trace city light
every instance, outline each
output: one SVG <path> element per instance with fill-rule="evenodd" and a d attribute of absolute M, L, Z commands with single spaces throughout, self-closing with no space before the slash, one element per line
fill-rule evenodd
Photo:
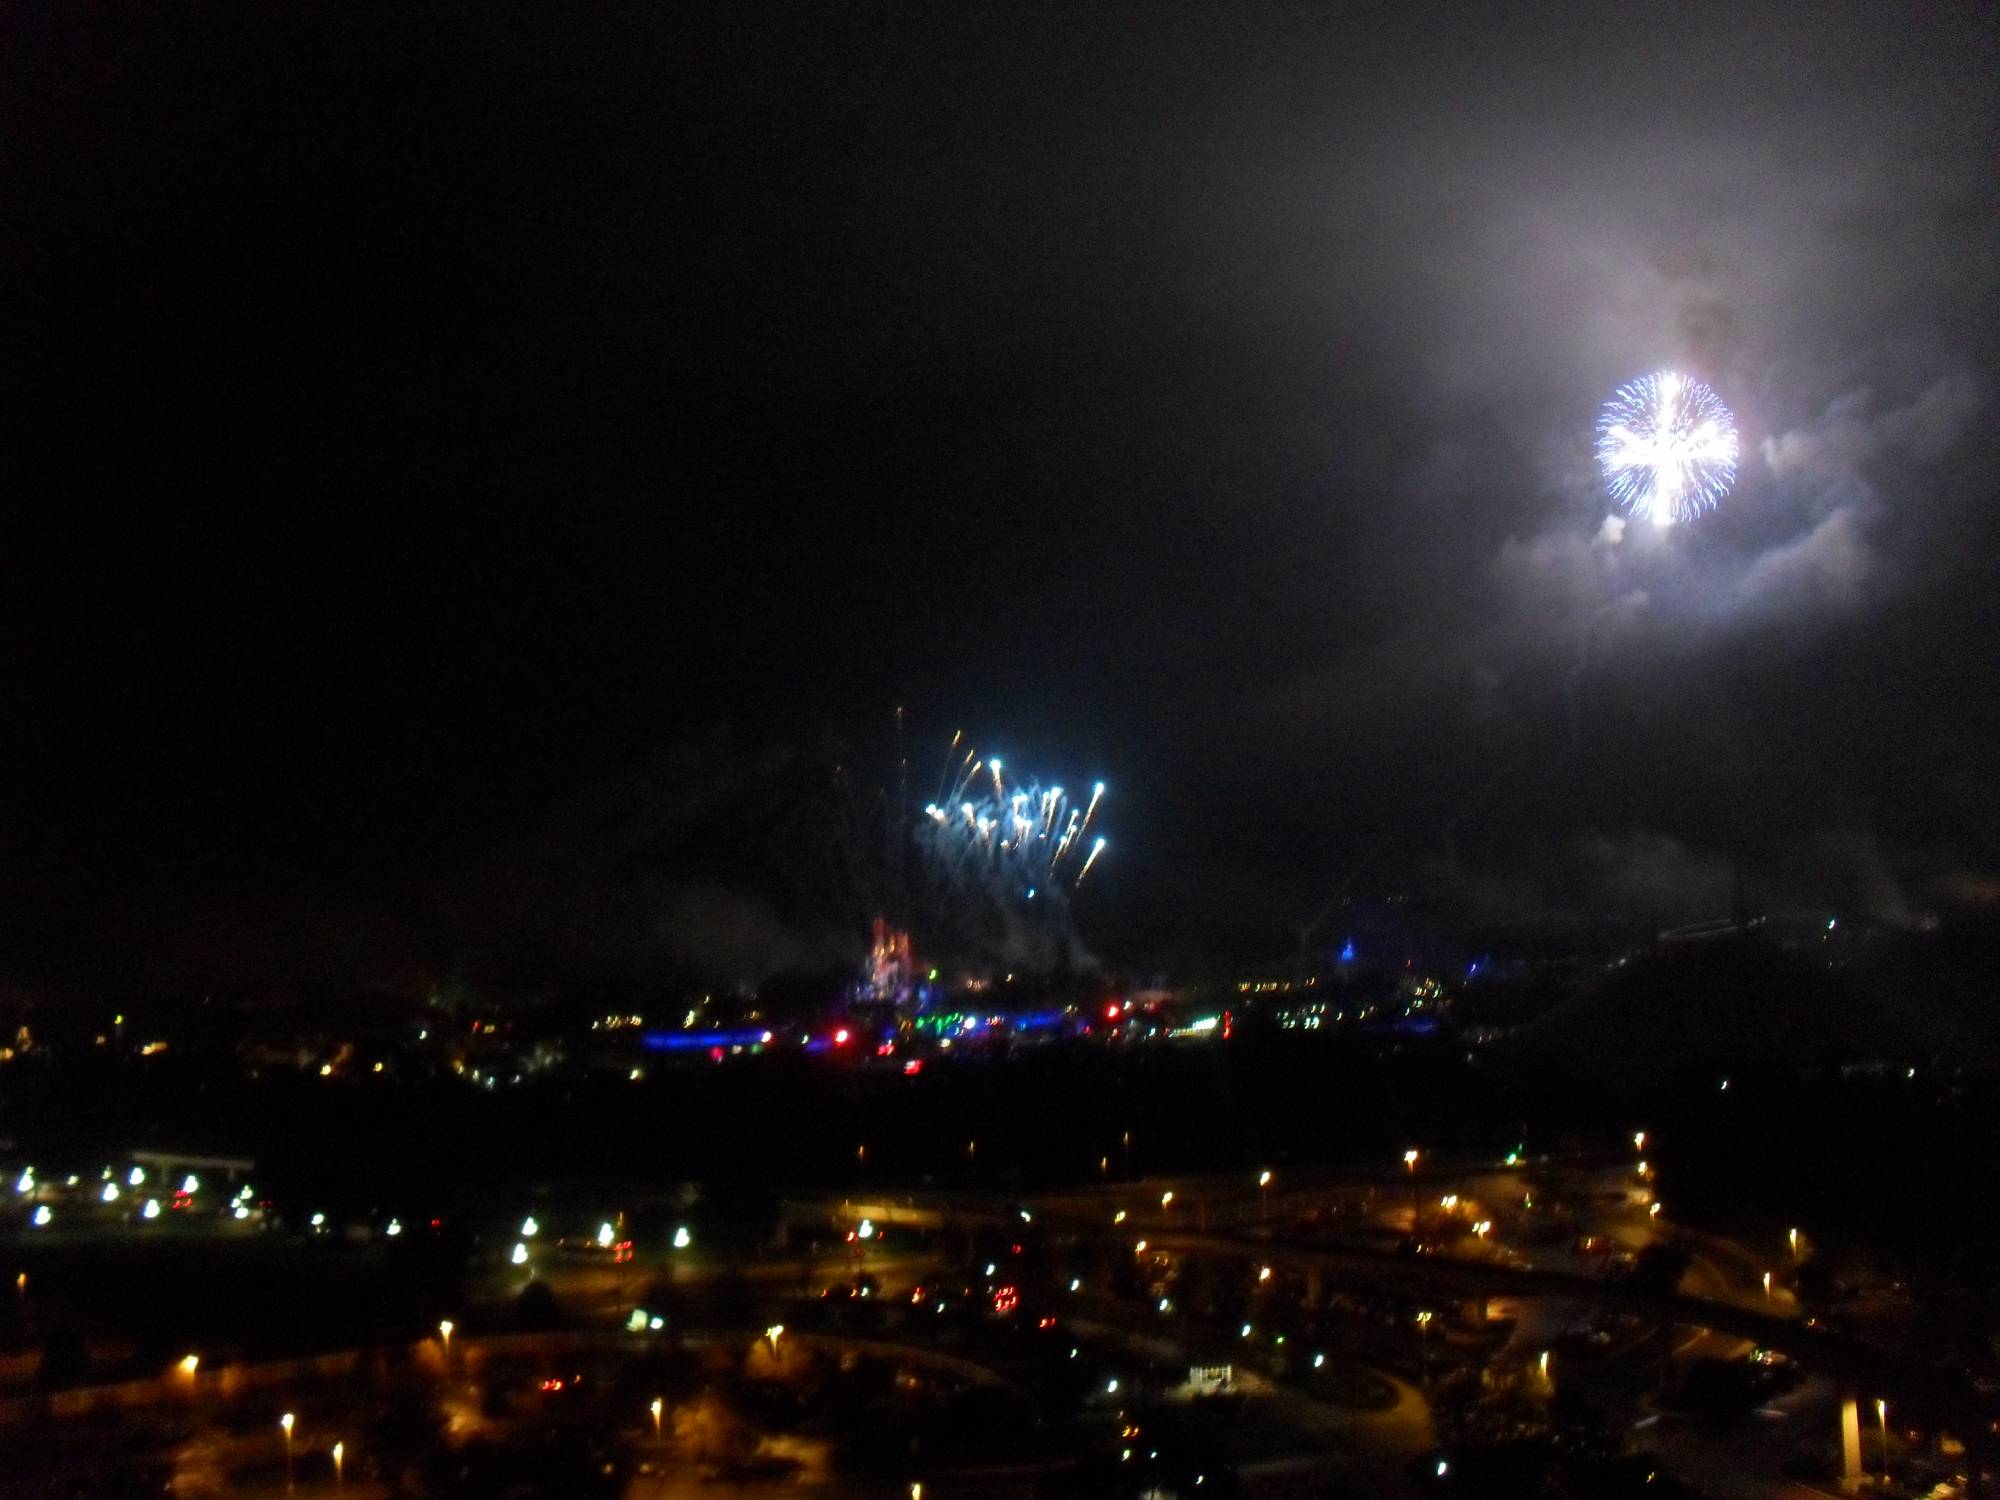
<path fill-rule="evenodd" d="M 539 1223 L 532 1214 L 523 1219 L 520 1231 L 522 1238 L 527 1239 L 535 1237 L 539 1231 Z"/>
<path fill-rule="evenodd" d="M 200 1363 L 199 1354 L 189 1353 L 181 1358 L 177 1363 L 177 1367 L 184 1375 L 192 1377 L 197 1373 Z"/>
<path fill-rule="evenodd" d="M 613 1225 L 608 1222 L 601 1222 L 596 1233 L 596 1243 L 601 1248 L 608 1248 L 615 1242 L 616 1232 Z"/>
<path fill-rule="evenodd" d="M 449 1355 L 451 1337 L 455 1329 L 455 1325 L 449 1318 L 441 1321 L 437 1325 L 445 1355 Z"/>
<path fill-rule="evenodd" d="M 778 1349 L 779 1341 L 785 1332 L 785 1326 L 781 1324 L 774 1324 L 767 1327 L 765 1331 L 765 1337 L 774 1356 Z"/>
<path fill-rule="evenodd" d="M 51 1208 L 45 1203 L 37 1207 L 32 1217 L 32 1224 L 37 1227 L 46 1227 L 52 1222 L 53 1216 Z"/>
<path fill-rule="evenodd" d="M 858 1237 L 864 1241 L 872 1239 L 875 1234 L 875 1227 L 872 1220 L 864 1218 L 860 1222 L 857 1228 Z"/>
<path fill-rule="evenodd" d="M 134 1166 L 127 1175 L 127 1185 L 135 1187 L 142 1185 L 146 1179 L 146 1175 L 142 1167 Z"/>
<path fill-rule="evenodd" d="M 672 1240 L 672 1247 L 677 1250 L 688 1249 L 692 1242 L 690 1230 L 684 1225 L 676 1228 Z"/>
<path fill-rule="evenodd" d="M 529 1258 L 529 1251 L 527 1245 L 523 1242 L 516 1242 L 510 1253 L 510 1263 L 517 1266 L 525 1264 Z"/>
<path fill-rule="evenodd" d="M 1420 1154 L 1416 1149 L 1408 1149 L 1403 1154 L 1403 1161 L 1407 1170 L 1414 1171 L 1419 1160 Z"/>
<path fill-rule="evenodd" d="M 148 1220 L 157 1219 L 161 1212 L 161 1206 L 158 1200 L 149 1198 L 145 1202 L 141 1211 L 142 1218 Z"/>

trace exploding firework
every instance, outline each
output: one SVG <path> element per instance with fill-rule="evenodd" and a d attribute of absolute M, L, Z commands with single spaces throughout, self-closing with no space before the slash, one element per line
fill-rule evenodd
<path fill-rule="evenodd" d="M 1670 372 L 1658 372 L 1622 386 L 1602 410 L 1598 425 L 1597 453 L 1611 498 L 1634 519 L 1651 521 L 1660 526 L 1690 520 L 1716 505 L 1734 483 L 1738 439 L 1732 414 L 1711 388 L 1697 379 Z"/>
<path fill-rule="evenodd" d="M 1072 798 L 1063 786 L 1013 776 L 1002 760 L 964 747 L 963 734 L 954 738 L 938 783 L 938 794 L 906 830 L 919 853 L 911 899 L 920 940 L 948 945 L 970 954 L 1004 955 L 1027 966 L 1049 968 L 1075 963 L 1084 956 L 1072 920 L 1071 897 L 1107 850 L 1108 841 L 1094 830 L 1105 785 L 1097 781 L 1087 797 Z"/>
<path fill-rule="evenodd" d="M 926 792 L 911 793 L 912 767 L 898 746 L 894 787 L 854 778 L 845 766 L 836 769 L 829 847 L 856 930 L 865 930 L 877 916 L 908 935 L 915 949 L 929 962 L 1045 973 L 1091 967 L 1092 961 L 1074 926 L 1074 900 L 1079 885 L 1099 882 L 1113 850 L 1101 827 L 1106 788 L 1100 781 L 1074 797 L 1063 786 L 1022 776 L 1012 763 L 980 752 L 962 732 L 953 738 Z"/>

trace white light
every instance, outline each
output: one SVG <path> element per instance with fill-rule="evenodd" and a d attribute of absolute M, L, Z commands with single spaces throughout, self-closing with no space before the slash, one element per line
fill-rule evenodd
<path fill-rule="evenodd" d="M 518 1266 L 526 1263 L 529 1258 L 529 1252 L 525 1243 L 517 1242 L 512 1248 L 510 1255 L 511 1264 Z"/>
<path fill-rule="evenodd" d="M 33 1224 L 38 1227 L 46 1227 L 52 1220 L 53 1216 L 52 1211 L 48 1205 L 44 1204 L 37 1207 L 32 1218 Z"/>
<path fill-rule="evenodd" d="M 326 1215 L 322 1212 L 315 1212 L 310 1219 L 310 1226 L 316 1229 L 324 1227 L 326 1222 Z"/>
<path fill-rule="evenodd" d="M 1323 1368 L 1326 1358 L 1325 1353 L 1316 1353 L 1313 1359 L 1313 1368 Z"/>
<path fill-rule="evenodd" d="M 648 1319 L 647 1325 L 650 1331 L 661 1331 L 664 1327 L 664 1319 L 659 1316 L 653 1316 Z"/>
<path fill-rule="evenodd" d="M 119 1196 L 119 1189 L 115 1183 L 105 1183 L 101 1193 L 101 1200 L 107 1203 L 115 1202 Z"/>
<path fill-rule="evenodd" d="M 161 1211 L 158 1199 L 148 1199 L 143 1206 L 141 1213 L 143 1218 L 147 1220 L 157 1219 Z"/>
<path fill-rule="evenodd" d="M 535 1217 L 531 1215 L 524 1219 L 520 1232 L 523 1238 L 532 1238 L 539 1232 L 539 1224 Z"/>
<path fill-rule="evenodd" d="M 386 1227 L 385 1234 L 391 1237 L 399 1236 L 402 1232 L 402 1227 L 399 1220 L 392 1218 Z"/>
<path fill-rule="evenodd" d="M 145 1173 L 142 1167 L 134 1166 L 127 1175 L 127 1185 L 136 1187 L 142 1185 L 145 1180 Z"/>
<path fill-rule="evenodd" d="M 179 1191 L 185 1195 L 191 1196 L 199 1192 L 200 1184 L 198 1177 L 192 1174 L 188 1174 L 184 1178 Z"/>
<path fill-rule="evenodd" d="M 238 1221 L 245 1220 L 249 1217 L 250 1210 L 245 1206 L 239 1204 L 232 1210 L 232 1217 Z"/>
<path fill-rule="evenodd" d="M 1081 1288 L 1081 1281 L 1077 1278 L 1073 1278 L 1069 1284 L 1069 1290 L 1073 1293 L 1079 1292 Z"/>
<path fill-rule="evenodd" d="M 26 1194 L 34 1190 L 35 1184 L 32 1168 L 28 1168 L 21 1173 L 15 1185 L 16 1193 Z"/>
<path fill-rule="evenodd" d="M 1119 1381 L 1114 1377 L 1107 1381 L 1106 1389 L 1108 1394 L 1115 1394 L 1119 1388 Z"/>
<path fill-rule="evenodd" d="M 691 1244 L 691 1235 L 689 1229 L 683 1225 L 676 1228 L 672 1242 L 674 1249 L 687 1249 Z"/>
<path fill-rule="evenodd" d="M 873 1238 L 875 1233 L 875 1227 L 870 1219 L 863 1218 L 858 1225 L 857 1234 L 860 1239 L 865 1241 Z"/>
<path fill-rule="evenodd" d="M 996 1265 L 993 1263 L 988 1263 L 985 1269 L 985 1275 L 990 1278 L 996 1274 Z"/>
<path fill-rule="evenodd" d="M 596 1237 L 596 1242 L 600 1247 L 607 1248 L 612 1245 L 615 1237 L 615 1231 L 613 1225 L 608 1222 L 604 1222 L 599 1225 Z"/>
<path fill-rule="evenodd" d="M 647 1326 L 648 1314 L 643 1308 L 635 1308 L 629 1316 L 625 1325 L 628 1331 L 636 1333 L 644 1330 Z"/>
<path fill-rule="evenodd" d="M 1246 1339 L 1252 1336 L 1253 1329 L 1251 1324 L 1245 1322 L 1240 1329 L 1240 1337 Z"/>

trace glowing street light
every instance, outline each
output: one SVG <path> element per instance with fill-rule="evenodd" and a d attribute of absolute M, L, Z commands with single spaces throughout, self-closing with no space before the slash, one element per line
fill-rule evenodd
<path fill-rule="evenodd" d="M 529 1251 L 527 1245 L 523 1242 L 517 1242 L 512 1248 L 510 1259 L 511 1264 L 518 1266 L 526 1263 L 529 1259 Z"/>
<path fill-rule="evenodd" d="M 777 1354 L 780 1339 L 785 1334 L 785 1328 L 783 1324 L 772 1324 L 765 1331 L 765 1337 L 774 1356 Z"/>
<path fill-rule="evenodd" d="M 1405 1151 L 1402 1158 L 1407 1170 L 1414 1172 L 1420 1157 L 1419 1151 L 1413 1148 Z"/>
<path fill-rule="evenodd" d="M 677 1227 L 673 1236 L 672 1243 L 673 1248 L 677 1250 L 684 1250 L 691 1245 L 691 1235 L 689 1229 L 683 1225 Z"/>
<path fill-rule="evenodd" d="M 1273 1173 L 1268 1169 L 1260 1171 L 1257 1180 L 1260 1196 L 1260 1218 L 1268 1216 L 1268 1190 L 1273 1180 Z"/>
<path fill-rule="evenodd" d="M 1796 1259 L 1799 1255 L 1800 1234 L 1798 1228 L 1794 1227 L 1788 1230 L 1788 1240 L 1791 1254 Z"/>
<path fill-rule="evenodd" d="M 286 1411 L 279 1419 L 279 1424 L 282 1429 L 285 1449 L 286 1469 L 286 1481 L 288 1492 L 293 1486 L 293 1433 L 295 1422 L 295 1414 Z"/>
<path fill-rule="evenodd" d="M 535 1237 L 539 1231 L 539 1222 L 532 1214 L 523 1219 L 520 1232 L 523 1239 L 527 1239 Z"/>
<path fill-rule="evenodd" d="M 1644 1151 L 1647 1134 L 1643 1129 L 1634 1133 L 1632 1139 L 1635 1150 Z"/>
<path fill-rule="evenodd" d="M 656 1396 L 651 1402 L 649 1408 L 655 1430 L 655 1438 L 656 1444 L 662 1441 L 662 1423 L 664 1407 L 664 1401 Z"/>
<path fill-rule="evenodd" d="M 199 1354 L 189 1353 L 181 1358 L 177 1363 L 177 1368 L 186 1376 L 190 1378 L 194 1377 L 199 1367 L 200 1361 Z"/>
<path fill-rule="evenodd" d="M 1880 1428 L 1883 1460 L 1883 1469 L 1885 1484 L 1889 1478 L 1889 1432 L 1886 1419 L 1886 1399 L 1878 1398 L 1876 1403 Z"/>
<path fill-rule="evenodd" d="M 1769 1298 L 1772 1294 L 1772 1273 L 1767 1270 L 1762 1273 L 1762 1286 L 1765 1297 Z"/>
<path fill-rule="evenodd" d="M 863 1218 L 857 1228 L 857 1235 L 860 1240 L 866 1241 L 872 1239 L 875 1234 L 875 1227 L 871 1219 Z"/>
<path fill-rule="evenodd" d="M 596 1243 L 601 1248 L 610 1248 L 614 1242 L 617 1233 L 609 1221 L 600 1223 L 596 1235 Z"/>
<path fill-rule="evenodd" d="M 335 1471 L 337 1488 L 344 1488 L 344 1442 L 336 1441 L 332 1446 L 330 1452 Z"/>
<path fill-rule="evenodd" d="M 1172 1190 L 1168 1190 L 1162 1193 L 1160 1200 L 1160 1205 L 1163 1211 L 1169 1208 L 1175 1198 L 1175 1194 Z"/>
<path fill-rule="evenodd" d="M 442 1344 L 444 1356 L 448 1361 L 451 1337 L 455 1329 L 455 1324 L 449 1319 L 439 1321 L 438 1328 Z"/>

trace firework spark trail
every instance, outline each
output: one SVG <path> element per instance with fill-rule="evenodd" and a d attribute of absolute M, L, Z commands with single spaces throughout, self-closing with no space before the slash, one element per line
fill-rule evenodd
<path fill-rule="evenodd" d="M 1079 886 L 1105 848 L 1107 841 L 1101 836 L 1096 842 L 1077 875 L 1075 884 Z"/>
<path fill-rule="evenodd" d="M 1662 526 L 1693 519 L 1716 505 L 1734 484 L 1738 439 L 1732 414 L 1714 391 L 1700 380 L 1663 370 L 1621 387 L 1600 413 L 1596 451 L 1610 495 L 1630 516 Z"/>

